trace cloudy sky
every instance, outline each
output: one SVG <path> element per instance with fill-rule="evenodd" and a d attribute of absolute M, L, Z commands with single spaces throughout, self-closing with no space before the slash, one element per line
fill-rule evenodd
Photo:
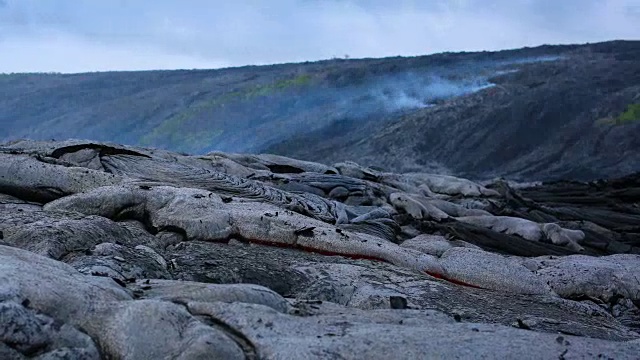
<path fill-rule="evenodd" d="M 206 68 L 325 59 L 336 56 L 373 57 L 426 54 L 444 51 L 491 50 L 545 44 L 594 42 L 615 39 L 640 39 L 640 0 L 0 0 L 0 72 L 20 72 L 43 71 L 70 72 L 147 69 Z"/>

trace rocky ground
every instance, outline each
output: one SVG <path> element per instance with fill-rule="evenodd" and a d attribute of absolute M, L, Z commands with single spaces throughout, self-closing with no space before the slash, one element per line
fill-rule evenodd
<path fill-rule="evenodd" d="M 550 45 L 494 52 L 443 53 L 424 56 L 371 59 L 336 59 L 324 61 L 205 70 L 103 72 L 80 74 L 0 74 L 0 143 L 21 138 L 40 140 L 79 138 L 158 148 L 192 154 L 203 154 L 213 151 L 276 154 L 330 165 L 348 160 L 394 172 L 432 172 L 483 180 L 502 176 L 511 180 L 528 181 L 569 179 L 583 181 L 624 176 L 640 169 L 640 116 L 627 113 L 630 106 L 640 109 L 640 41 L 613 41 L 579 45 Z"/>
<path fill-rule="evenodd" d="M 164 151 L 82 141 L 50 142 L 19 141 L 0 145 L 0 359 L 356 359 L 471 358 L 574 359 L 591 358 L 638 359 L 640 348 L 640 175 L 610 181 L 519 184 L 498 180 L 481 184 L 460 178 L 422 173 L 389 174 L 347 162 L 330 166 L 270 155 L 211 154 L 193 157 Z"/>
<path fill-rule="evenodd" d="M 635 116 L 624 122 L 614 121 L 631 105 L 640 106 L 640 41 L 630 42 L 612 42 L 587 45 L 562 53 L 557 60 L 505 66 L 502 74 L 488 79 L 494 86 L 477 92 L 444 100 L 430 107 L 388 117 L 387 121 L 365 125 L 355 122 L 325 128 L 310 134 L 303 132 L 265 151 L 307 160 L 333 163 L 352 159 L 363 165 L 382 167 L 387 171 L 400 172 L 410 171 L 448 173 L 466 178 L 489 179 L 500 176 L 523 181 L 572 179 L 581 181 L 624 176 L 640 169 L 640 117 Z"/>

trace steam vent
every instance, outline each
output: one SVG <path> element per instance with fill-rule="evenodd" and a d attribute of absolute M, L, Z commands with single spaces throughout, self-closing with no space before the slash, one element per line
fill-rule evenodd
<path fill-rule="evenodd" d="M 605 359 L 640 360 L 640 40 L 618 40 L 578 45 L 548 45 L 496 51 L 427 53 L 425 46 L 501 46 L 518 33 L 530 42 L 564 33 L 574 40 L 578 23 L 600 40 L 616 27 L 640 39 L 640 13 L 623 1 L 280 1 L 73 1 L 73 6 L 44 1 L 0 0 L 0 360 L 221 360 Z M 524 14 L 555 8 L 551 17 L 534 16 L 545 28 L 529 30 Z M 315 58 L 339 42 L 349 45 L 349 56 Z M 353 12 L 366 8 L 376 15 L 359 22 Z M 32 72 L 59 63 L 69 72 Z M 461 26 L 448 9 L 464 8 Z M 182 64 L 196 58 L 200 68 L 185 71 Z M 388 53 L 415 42 L 413 52 Z M 261 49 L 275 56 L 272 63 L 260 57 Z M 358 46 L 385 53 L 358 54 Z M 285 12 L 273 14 L 279 3 L 287 4 Z M 393 14 L 410 5 L 406 18 Z M 287 29 L 289 20 L 301 31 Z M 509 16 L 499 24 L 500 11 Z"/>

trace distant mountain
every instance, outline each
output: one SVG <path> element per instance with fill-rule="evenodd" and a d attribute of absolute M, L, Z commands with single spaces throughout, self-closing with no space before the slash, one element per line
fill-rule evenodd
<path fill-rule="evenodd" d="M 76 74 L 0 74 L 0 140 L 81 138 L 163 148 L 190 153 L 204 153 L 215 150 L 238 152 L 270 152 L 323 162 L 353 160 L 367 164 L 379 164 L 392 171 L 440 171 L 478 178 L 501 176 L 530 179 L 613 177 L 640 170 L 640 125 L 635 120 L 634 104 L 640 103 L 640 42 L 613 42 L 588 45 L 546 46 L 497 52 L 447 53 L 428 56 L 354 60 L 338 59 L 310 63 L 244 67 L 216 70 L 120 72 Z"/>

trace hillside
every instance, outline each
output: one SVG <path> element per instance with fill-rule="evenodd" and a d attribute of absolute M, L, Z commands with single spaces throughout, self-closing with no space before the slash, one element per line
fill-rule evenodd
<path fill-rule="evenodd" d="M 488 79 L 495 86 L 464 96 L 449 99 L 436 106 L 418 110 L 390 119 L 386 124 L 368 128 L 364 132 L 357 123 L 343 124 L 334 131 L 330 128 L 311 134 L 302 135 L 273 147 L 269 151 L 311 160 L 333 162 L 350 159 L 366 165 L 382 166 L 385 170 L 402 172 L 431 170 L 475 178 L 489 178 L 499 176 L 523 180 L 592 179 L 622 176 L 640 169 L 640 42 L 598 44 L 577 48 L 557 60 L 524 64 L 513 70 Z"/>
<path fill-rule="evenodd" d="M 123 72 L 75 74 L 0 74 L 0 140 L 83 138 L 201 154 L 216 150 L 232 152 L 270 152 L 328 163 L 350 159 L 394 171 L 438 171 L 478 178 L 500 176 L 530 180 L 563 178 L 584 179 L 621 176 L 640 169 L 639 126 L 634 114 L 623 122 L 626 107 L 640 102 L 640 42 L 613 42 L 592 45 L 548 46 L 498 52 L 450 53 L 418 57 L 353 60 L 335 59 L 321 62 L 214 70 Z"/>

